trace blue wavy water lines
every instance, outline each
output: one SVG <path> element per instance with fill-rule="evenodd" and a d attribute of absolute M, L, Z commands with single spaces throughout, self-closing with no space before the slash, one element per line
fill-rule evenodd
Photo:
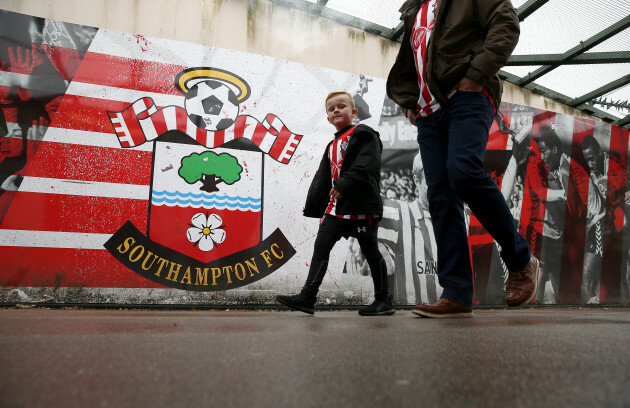
<path fill-rule="evenodd" d="M 200 208 L 225 209 L 247 211 L 260 211 L 262 202 L 261 198 L 234 196 L 220 196 L 216 194 L 201 193 L 197 194 L 188 192 L 188 193 L 164 191 L 160 191 L 152 190 L 152 205 L 158 205 Z"/>

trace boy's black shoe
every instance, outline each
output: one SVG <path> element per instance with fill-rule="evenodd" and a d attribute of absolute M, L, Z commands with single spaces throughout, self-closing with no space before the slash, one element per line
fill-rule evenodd
<path fill-rule="evenodd" d="M 359 310 L 359 314 L 363 316 L 372 316 L 387 315 L 391 315 L 395 313 L 392 302 L 392 297 L 391 295 L 385 300 L 379 300 L 375 299 L 371 304 L 360 309 Z"/>
<path fill-rule="evenodd" d="M 290 296 L 282 295 L 276 296 L 276 300 L 280 303 L 292 309 L 304 312 L 310 314 L 314 314 L 314 306 L 317 298 L 308 298 L 301 294 L 294 295 Z"/>

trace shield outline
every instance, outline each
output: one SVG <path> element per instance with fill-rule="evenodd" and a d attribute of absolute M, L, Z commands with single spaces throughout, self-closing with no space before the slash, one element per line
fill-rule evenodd
<path fill-rule="evenodd" d="M 150 191 L 148 205 L 147 225 L 146 236 L 156 243 L 172 250 L 179 252 L 175 249 L 163 243 L 160 238 L 151 236 L 151 219 L 155 174 L 156 170 L 156 160 L 157 144 L 162 142 L 179 144 L 192 145 L 206 151 L 222 150 L 245 151 L 260 154 L 260 202 L 259 221 L 260 227 L 256 237 L 256 242 L 250 241 L 245 245 L 228 254 L 212 259 L 216 260 L 256 245 L 263 240 L 264 200 L 264 177 L 265 163 L 264 155 L 256 145 L 247 139 L 235 139 L 216 148 L 209 148 L 201 145 L 188 137 L 185 133 L 176 130 L 167 132 L 153 141 L 153 152 L 151 172 Z M 194 256 L 180 252 L 181 253 L 203 262 L 210 262 Z M 207 212 L 211 210 L 200 208 L 199 212 Z M 253 234 L 253 231 L 249 230 L 247 234 Z M 238 157 L 240 164 L 243 158 Z"/>

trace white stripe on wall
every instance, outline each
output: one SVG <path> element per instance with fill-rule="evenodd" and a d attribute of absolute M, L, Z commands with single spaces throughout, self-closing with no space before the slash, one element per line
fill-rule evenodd
<path fill-rule="evenodd" d="M 111 234 L 101 234 L 79 233 L 63 232 L 41 231 L 17 230 L 0 229 L 0 246 L 11 247 L 28 247 L 51 248 L 90 249 L 104 249 L 104 244 L 111 236 Z"/>
<path fill-rule="evenodd" d="M 18 191 L 25 192 L 85 196 L 129 199 L 148 200 L 150 196 L 150 187 L 147 185 L 139 185 L 99 182 L 82 181 L 61 179 L 34 177 L 24 177 Z"/>
<path fill-rule="evenodd" d="M 73 144 L 77 145 L 107 148 L 116 148 L 129 151 L 153 151 L 153 143 L 147 143 L 131 148 L 122 148 L 119 141 L 114 133 L 106 133 L 69 129 L 53 127 L 49 127 L 45 135 L 44 141 L 49 142 Z"/>
<path fill-rule="evenodd" d="M 161 106 L 178 106 L 184 108 L 185 97 L 182 95 L 174 95 L 145 91 L 141 91 L 122 88 L 111 87 L 98 84 L 92 84 L 81 82 L 73 81 L 68 88 L 66 93 L 71 95 L 124 102 L 132 103 L 143 97 L 149 97 L 153 99 L 156 105 Z"/>

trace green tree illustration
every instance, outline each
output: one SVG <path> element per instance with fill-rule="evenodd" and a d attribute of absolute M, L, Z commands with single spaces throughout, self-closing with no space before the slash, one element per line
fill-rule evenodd
<path fill-rule="evenodd" d="M 198 181 L 202 182 L 201 190 L 208 192 L 220 191 L 216 184 L 223 182 L 229 185 L 233 184 L 240 179 L 240 174 L 243 169 L 236 158 L 227 153 L 219 154 L 209 151 L 200 154 L 194 153 L 182 159 L 180 168 L 178 173 L 187 183 L 192 184 Z"/>

